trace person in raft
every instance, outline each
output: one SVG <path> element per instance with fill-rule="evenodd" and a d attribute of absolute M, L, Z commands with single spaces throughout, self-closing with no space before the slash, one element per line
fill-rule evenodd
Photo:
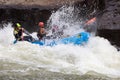
<path fill-rule="evenodd" d="M 17 41 L 29 41 L 29 42 L 33 41 L 33 40 L 32 36 L 29 35 L 25 29 L 21 27 L 20 23 L 16 23 L 14 26 L 14 30 L 13 33 L 16 40 Z M 27 34 L 29 36 L 23 36 L 23 33 Z"/>
<path fill-rule="evenodd" d="M 37 36 L 39 40 L 44 40 L 42 39 L 46 36 L 47 32 L 45 31 L 44 24 L 43 22 L 39 22 L 38 27 L 39 25 L 39 29 L 37 33 Z"/>

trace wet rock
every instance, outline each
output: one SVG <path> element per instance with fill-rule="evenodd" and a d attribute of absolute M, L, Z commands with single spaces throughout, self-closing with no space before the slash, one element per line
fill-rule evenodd
<path fill-rule="evenodd" d="M 99 20 L 99 24 L 98 29 L 120 29 L 120 1 L 118 0 L 109 0 L 111 1 L 107 0 L 106 1 L 106 8 L 104 9 L 108 10 L 103 14 Z"/>
<path fill-rule="evenodd" d="M 97 35 L 105 38 L 109 40 L 111 43 L 112 44 L 120 47 L 120 41 L 119 43 L 120 39 L 120 0 L 105 0 L 105 6 L 106 4 L 105 8 L 106 12 L 102 13 L 104 14 L 100 16 L 98 20 L 98 24 Z"/>
<path fill-rule="evenodd" d="M 36 8 L 28 9 L 17 9 L 11 8 L 8 8 L 4 9 L 0 9 L 0 21 L 2 24 L 5 23 L 10 22 L 14 24 L 14 23 L 19 22 L 23 27 L 31 32 L 37 30 L 38 29 L 38 25 L 39 21 L 41 21 L 46 22 L 51 14 L 51 10 L 46 10 L 48 9 L 41 10 Z"/>
<path fill-rule="evenodd" d="M 71 3 L 73 3 L 77 1 L 84 1 L 82 0 L 0 0 L 0 4 L 5 5 L 13 5 L 11 4 L 16 5 L 27 5 L 25 6 L 32 5 L 30 6 L 34 5 L 45 6 L 50 6 L 61 5 Z"/>
<path fill-rule="evenodd" d="M 57 10 L 60 7 L 65 4 L 73 3 L 77 1 L 79 1 L 77 0 L 51 0 L 52 1 L 46 0 L 0 0 L 0 22 L 1 24 L 9 22 L 12 22 L 13 24 L 17 22 L 21 23 L 23 27 L 31 32 L 36 31 L 38 28 L 38 22 L 40 21 L 44 21 L 42 22 L 46 23 L 50 16 L 52 12 L 53 11 Z M 82 0 L 78 0 L 80 1 L 82 1 Z"/>
<path fill-rule="evenodd" d="M 98 35 L 107 39 L 112 43 L 110 44 L 120 47 L 120 29 L 113 30 L 111 29 L 99 29 L 97 33 L 98 33 Z"/>

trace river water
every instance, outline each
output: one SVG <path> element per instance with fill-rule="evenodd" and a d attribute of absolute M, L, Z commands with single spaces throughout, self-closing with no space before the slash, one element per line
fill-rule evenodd
<path fill-rule="evenodd" d="M 120 51 L 116 51 L 118 50 L 113 46 L 112 46 L 108 40 L 102 37 L 96 36 L 95 37 L 93 33 L 92 32 L 88 42 L 83 45 L 71 45 L 73 44 L 64 45 L 62 44 L 51 47 L 49 46 L 41 46 L 27 42 L 23 41 L 24 42 L 18 42 L 17 44 L 13 44 L 14 39 L 13 32 L 13 28 L 11 27 L 11 23 L 8 24 L 4 25 L 5 26 L 4 28 L 0 30 L 0 80 L 120 80 Z M 48 21 L 48 24 L 53 25 L 59 25 L 60 28 L 64 25 L 68 27 L 64 30 L 65 35 L 71 35 L 81 31 L 84 31 L 79 24 L 79 20 L 74 23 L 71 23 L 75 20 L 74 19 L 70 20 L 69 18 L 73 18 L 72 15 L 70 16 L 65 13 L 60 11 L 66 11 L 71 14 L 72 13 L 70 13 L 73 8 L 68 7 L 70 8 L 65 8 L 68 10 L 60 10 L 55 13 L 51 14 L 50 20 L 55 20 L 53 21 Z M 33 32 L 31 35 L 36 38 L 36 32 Z M 60 15 L 62 15 L 62 19 L 61 17 Z"/>

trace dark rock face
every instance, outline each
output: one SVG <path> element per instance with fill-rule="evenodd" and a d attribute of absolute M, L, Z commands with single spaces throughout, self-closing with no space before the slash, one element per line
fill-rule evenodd
<path fill-rule="evenodd" d="M 98 30 L 98 35 L 107 39 L 111 42 L 112 45 L 120 46 L 120 29 L 115 30 L 107 29 L 102 29 Z"/>
<path fill-rule="evenodd" d="M 80 14 L 79 12 L 80 16 L 78 17 L 83 16 L 80 18 L 90 19 L 94 17 L 99 17 L 97 16 L 102 15 L 103 11 L 105 8 L 105 1 L 103 0 L 86 0 L 79 2 L 80 3 L 76 2 L 75 5 L 80 11 Z"/>
<path fill-rule="evenodd" d="M 8 8 L 2 8 L 4 9 L 0 9 L 0 23 L 12 22 L 13 24 L 17 22 L 21 23 L 22 26 L 31 32 L 36 30 L 37 28 L 38 30 L 38 25 L 39 21 L 42 21 L 46 23 L 46 22 L 51 14 L 51 11 L 53 10 L 46 10 L 48 9 L 41 10 L 37 8 L 26 9 L 22 9 Z"/>
<path fill-rule="evenodd" d="M 52 11 L 57 9 L 63 5 L 66 4 L 73 3 L 77 1 L 84 1 L 82 0 L 49 0 L 51 1 L 47 0 L 0 0 L 0 22 L 1 24 L 9 22 L 12 22 L 13 24 L 17 22 L 21 23 L 23 27 L 30 31 L 30 32 L 37 31 L 35 30 L 39 28 L 37 26 L 39 21 L 44 21 L 42 22 L 46 23 L 50 16 Z"/>
<path fill-rule="evenodd" d="M 101 19 L 100 17 L 98 24 L 99 22 L 99 26 L 98 29 L 120 29 L 120 0 L 106 0 L 106 9 L 105 7 L 106 12 L 101 16 Z"/>
<path fill-rule="evenodd" d="M 1 24 L 9 22 L 12 22 L 13 24 L 17 22 L 21 23 L 22 26 L 30 32 L 36 31 L 39 28 L 38 25 L 39 22 L 42 21 L 45 23 L 46 23 L 50 16 L 52 12 L 52 11 L 56 11 L 58 8 L 62 6 L 62 4 L 67 4 L 70 3 L 71 2 L 73 3 L 75 1 L 79 1 L 77 0 L 71 0 L 66 3 L 67 1 L 68 0 L 61 0 L 63 1 L 59 0 L 58 1 L 54 0 L 50 0 L 52 1 L 46 0 L 42 1 L 36 0 L 37 1 L 33 0 L 23 0 L 19 1 L 14 0 L 10 1 L 12 0 L 4 0 L 2 1 L 0 0 L 0 22 Z M 82 1 L 82 0 L 78 0 L 80 1 Z"/>
<path fill-rule="evenodd" d="M 98 30 L 97 28 L 98 32 L 97 30 L 97 35 L 103 37 L 107 39 L 114 45 L 116 45 L 120 47 L 120 0 L 105 0 L 105 10 L 106 10 L 103 14 L 103 16 L 102 14 L 100 18 L 99 16 L 98 23 Z"/>
<path fill-rule="evenodd" d="M 48 6 L 53 6 L 54 7 L 60 5 L 68 4 L 73 3 L 77 1 L 84 1 L 82 0 L 0 0 L 0 4 L 5 5 L 19 5 L 23 6 L 21 5 L 26 6 L 24 5 L 28 6 L 32 6 L 34 5 L 45 6 L 43 7 Z"/>

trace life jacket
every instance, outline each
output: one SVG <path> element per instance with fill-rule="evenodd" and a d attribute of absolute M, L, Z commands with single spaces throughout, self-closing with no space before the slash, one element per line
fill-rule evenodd
<path fill-rule="evenodd" d="M 21 41 L 21 36 L 23 35 L 23 31 L 21 27 L 21 29 L 16 30 L 18 29 L 14 29 L 14 35 L 17 40 L 19 38 Z"/>

